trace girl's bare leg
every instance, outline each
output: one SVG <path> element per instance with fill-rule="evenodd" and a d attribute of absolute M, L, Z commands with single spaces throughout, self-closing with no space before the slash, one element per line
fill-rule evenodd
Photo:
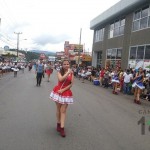
<path fill-rule="evenodd" d="M 134 99 L 137 100 L 137 88 L 135 88 L 134 93 Z"/>
<path fill-rule="evenodd" d="M 61 119 L 60 120 L 61 114 L 60 110 L 61 108 L 61 104 L 60 104 L 56 102 L 57 110 L 56 111 L 57 123 L 60 123 Z"/>
<path fill-rule="evenodd" d="M 66 111 L 68 106 L 68 104 L 63 104 L 62 106 L 61 104 L 60 113 L 61 113 L 60 117 L 61 115 L 60 120 L 61 124 L 61 128 L 64 128 L 65 124 L 66 115 Z"/>

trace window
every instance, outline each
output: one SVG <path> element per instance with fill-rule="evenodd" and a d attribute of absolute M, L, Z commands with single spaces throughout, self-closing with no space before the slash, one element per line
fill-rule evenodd
<path fill-rule="evenodd" d="M 144 19 L 143 17 L 140 21 L 140 28 L 142 29 L 147 27 L 147 24 L 148 20 L 146 16 Z"/>
<path fill-rule="evenodd" d="M 150 18 L 149 16 L 148 23 L 148 27 L 150 27 Z"/>
<path fill-rule="evenodd" d="M 112 67 L 112 68 L 116 67 L 120 67 L 121 65 L 121 56 L 122 48 L 114 48 L 112 49 L 107 49 L 106 54 L 107 57 L 105 58 L 107 58 L 106 63 L 106 65 Z"/>
<path fill-rule="evenodd" d="M 126 25 L 125 24 L 125 19 L 124 19 L 120 20 L 121 27 L 122 26 Z"/>
<path fill-rule="evenodd" d="M 145 52 L 145 59 L 150 59 L 150 45 L 148 45 L 147 47 L 146 45 Z"/>
<path fill-rule="evenodd" d="M 96 30 L 95 33 L 95 37 L 94 41 L 96 42 L 101 41 L 103 41 L 104 35 L 104 28 L 103 28 L 99 30 Z"/>
<path fill-rule="evenodd" d="M 124 33 L 125 19 L 120 19 L 122 20 L 118 20 L 111 24 L 110 25 L 109 38 L 112 38 L 118 36 L 125 34 Z"/>
<path fill-rule="evenodd" d="M 122 49 L 117 48 L 119 49 L 115 48 L 113 49 L 107 49 L 107 59 L 121 59 L 121 55 Z"/>
<path fill-rule="evenodd" d="M 117 49 L 117 54 L 116 59 L 121 59 L 121 49 Z"/>
<path fill-rule="evenodd" d="M 135 59 L 141 60 L 146 59 L 150 59 L 150 45 L 144 45 L 140 46 L 132 47 L 130 49 L 130 55 L 129 59 L 134 59 L 137 60 Z"/>
<path fill-rule="evenodd" d="M 131 47 L 130 52 L 130 59 L 136 59 L 136 47 Z"/>
<path fill-rule="evenodd" d="M 116 59 L 117 49 L 112 49 L 111 59 Z"/>
<path fill-rule="evenodd" d="M 138 11 L 136 11 L 134 15 L 134 20 L 140 19 L 140 10 Z"/>
<path fill-rule="evenodd" d="M 114 31 L 113 37 L 114 35 L 114 37 L 118 35 L 119 35 L 119 28 L 115 28 Z"/>
<path fill-rule="evenodd" d="M 97 67 L 101 67 L 102 61 L 102 51 L 101 51 L 97 53 Z"/>
<path fill-rule="evenodd" d="M 149 11 L 150 7 L 149 6 L 145 6 L 147 7 L 144 7 L 141 9 L 135 12 L 134 15 L 133 21 L 132 30 L 135 31 L 142 29 L 144 29 L 150 27 L 150 15 Z"/>
<path fill-rule="evenodd" d="M 139 46 L 137 50 L 137 59 L 143 59 L 144 55 L 144 46 Z"/>
<path fill-rule="evenodd" d="M 138 30 L 140 27 L 140 21 L 138 20 L 136 21 L 134 21 L 133 24 L 133 31 Z"/>
<path fill-rule="evenodd" d="M 107 52 L 107 59 L 111 59 L 111 57 L 112 49 L 108 49 Z"/>
<path fill-rule="evenodd" d="M 148 16 L 149 6 L 148 6 L 144 8 L 143 8 L 141 12 L 141 18 L 146 17 Z"/>
<path fill-rule="evenodd" d="M 124 33 L 124 26 L 121 26 L 119 29 L 119 32 L 122 36 Z"/>
<path fill-rule="evenodd" d="M 109 33 L 109 38 L 113 38 L 114 30 L 111 30 Z"/>
<path fill-rule="evenodd" d="M 120 21 L 116 21 L 114 24 L 114 28 L 118 28 L 120 25 Z"/>

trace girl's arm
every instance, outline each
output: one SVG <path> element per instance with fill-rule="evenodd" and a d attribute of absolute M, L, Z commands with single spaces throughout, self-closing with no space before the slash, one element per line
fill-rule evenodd
<path fill-rule="evenodd" d="M 58 93 L 62 93 L 71 88 L 73 84 L 74 79 L 74 75 L 72 73 L 72 79 L 70 84 L 66 87 L 62 89 L 58 90 Z"/>
<path fill-rule="evenodd" d="M 70 73 L 72 73 L 71 69 L 67 69 L 69 70 L 62 76 L 60 72 L 58 72 L 57 76 L 59 81 L 61 82 L 65 80 Z"/>
<path fill-rule="evenodd" d="M 142 75 L 142 79 L 139 81 L 138 80 L 138 84 L 140 82 L 143 82 L 144 78 L 144 72 Z"/>
<path fill-rule="evenodd" d="M 133 79 L 134 80 L 138 78 L 139 76 L 137 72 L 135 76 Z"/>

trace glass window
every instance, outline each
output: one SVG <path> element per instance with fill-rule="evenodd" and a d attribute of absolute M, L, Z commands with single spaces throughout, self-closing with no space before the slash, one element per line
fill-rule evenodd
<path fill-rule="evenodd" d="M 125 22 L 125 18 L 123 18 L 123 19 L 115 21 L 115 23 L 114 24 L 110 24 L 109 38 L 111 38 L 122 35 L 124 34 L 124 30 Z"/>
<path fill-rule="evenodd" d="M 136 59 L 136 47 L 131 47 L 130 52 L 130 59 Z"/>
<path fill-rule="evenodd" d="M 123 25 L 125 25 L 125 19 L 122 19 L 120 22 L 121 27 Z"/>
<path fill-rule="evenodd" d="M 133 24 L 133 31 L 135 31 L 139 29 L 140 27 L 140 21 L 138 20 L 136 21 L 134 21 Z"/>
<path fill-rule="evenodd" d="M 147 47 L 146 45 L 145 54 L 145 59 L 150 59 L 150 45 L 148 45 Z"/>
<path fill-rule="evenodd" d="M 140 19 L 140 10 L 138 11 L 136 11 L 134 15 L 134 20 Z"/>
<path fill-rule="evenodd" d="M 101 51 L 97 53 L 97 59 L 102 59 L 102 51 Z"/>
<path fill-rule="evenodd" d="M 121 49 L 117 49 L 117 54 L 116 59 L 121 59 L 121 52 L 122 50 Z"/>
<path fill-rule="evenodd" d="M 109 33 L 109 38 L 112 38 L 113 36 L 114 29 L 113 31 L 112 29 Z"/>
<path fill-rule="evenodd" d="M 148 27 L 150 27 L 150 18 L 149 16 L 148 23 Z"/>
<path fill-rule="evenodd" d="M 141 18 L 144 17 L 148 16 L 148 14 L 149 6 L 148 6 L 144 8 L 143 7 L 141 14 Z"/>
<path fill-rule="evenodd" d="M 110 30 L 114 29 L 114 24 L 111 24 L 110 26 Z"/>
<path fill-rule="evenodd" d="M 104 36 L 104 29 L 101 29 L 100 32 L 100 41 L 102 41 Z"/>
<path fill-rule="evenodd" d="M 134 31 L 146 28 L 150 26 L 150 20 L 149 22 L 150 12 L 150 7 L 149 6 L 145 6 L 147 7 L 143 7 L 141 10 L 135 12 L 134 15 L 133 27 L 132 30 Z"/>
<path fill-rule="evenodd" d="M 124 34 L 124 26 L 121 26 L 119 30 L 120 30 L 119 33 L 120 35 Z"/>
<path fill-rule="evenodd" d="M 118 49 L 112 49 L 111 59 L 115 59 L 116 58 L 117 50 Z"/>
<path fill-rule="evenodd" d="M 116 21 L 114 26 L 116 26 L 113 28 L 118 28 L 120 25 L 120 21 Z"/>
<path fill-rule="evenodd" d="M 111 59 L 112 49 L 108 49 L 107 52 L 107 59 Z"/>
<path fill-rule="evenodd" d="M 137 50 L 137 59 L 143 59 L 144 55 L 144 46 L 139 46 Z"/>
<path fill-rule="evenodd" d="M 119 35 L 119 28 L 115 28 L 114 31 L 114 35 L 112 36 L 116 36 Z"/>
<path fill-rule="evenodd" d="M 97 41 L 101 40 L 100 39 L 100 30 L 98 30 L 97 33 Z"/>
<path fill-rule="evenodd" d="M 142 18 L 140 21 L 140 29 L 146 28 L 147 26 L 148 17 L 144 17 L 146 18 Z"/>

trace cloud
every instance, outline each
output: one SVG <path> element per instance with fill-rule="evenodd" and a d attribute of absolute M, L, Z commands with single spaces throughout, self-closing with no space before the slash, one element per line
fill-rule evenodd
<path fill-rule="evenodd" d="M 46 34 L 48 33 L 44 34 L 39 35 L 41 36 L 36 37 L 33 39 L 34 43 L 35 44 L 43 46 L 46 46 L 48 44 L 58 44 L 63 42 L 71 38 L 70 37 L 70 36 L 65 34 L 57 35 Z"/>

